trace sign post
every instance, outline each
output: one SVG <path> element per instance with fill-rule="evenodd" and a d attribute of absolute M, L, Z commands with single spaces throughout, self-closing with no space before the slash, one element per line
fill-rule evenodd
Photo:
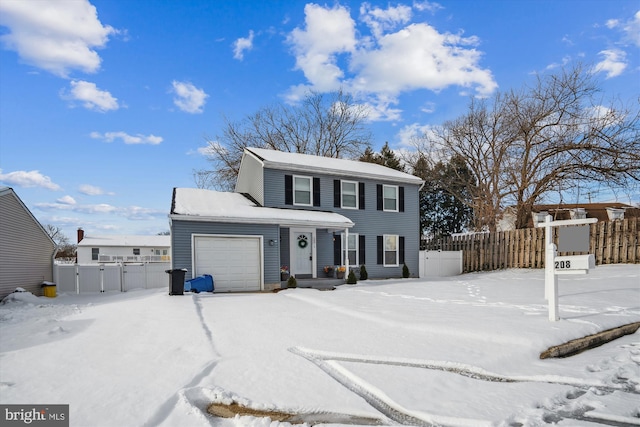
<path fill-rule="evenodd" d="M 545 227 L 545 298 L 548 301 L 549 321 L 555 321 L 559 320 L 558 311 L 558 286 L 557 275 L 562 274 L 586 274 L 590 268 L 595 268 L 595 260 L 593 255 L 583 255 L 575 256 L 557 257 L 557 248 L 552 239 L 552 227 L 579 225 L 588 224 L 597 222 L 597 218 L 580 219 L 572 220 L 561 220 L 553 221 L 551 215 L 547 215 L 544 222 L 536 224 L 537 228 Z"/>

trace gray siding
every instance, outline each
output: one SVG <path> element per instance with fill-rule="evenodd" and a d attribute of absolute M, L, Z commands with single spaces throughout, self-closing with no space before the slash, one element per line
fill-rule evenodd
<path fill-rule="evenodd" d="M 405 240 L 405 261 L 413 277 L 418 277 L 419 261 L 419 185 L 380 180 L 365 179 L 348 176 L 318 175 L 305 175 L 320 178 L 320 207 L 304 207 L 302 208 L 336 212 L 352 220 L 356 224 L 349 232 L 365 236 L 366 244 L 366 266 L 370 278 L 389 278 L 402 276 L 402 266 L 394 267 L 386 267 L 377 264 L 377 236 L 388 234 L 403 236 Z M 363 182 L 365 186 L 365 210 L 334 208 L 334 179 Z M 294 206 L 285 204 L 284 175 L 303 175 L 281 170 L 264 168 L 265 206 L 283 208 L 298 208 Z M 377 211 L 376 184 L 398 185 L 404 187 L 405 212 Z M 323 277 L 323 265 L 334 265 L 333 252 L 333 234 L 323 230 L 318 230 L 317 239 L 317 251 L 318 277 Z"/>
<path fill-rule="evenodd" d="M 55 249 L 55 245 L 24 205 L 11 190 L 5 190 L 0 196 L 0 299 L 14 291 L 16 287 L 22 287 L 36 295 L 42 295 L 41 285 L 42 281 L 53 281 L 53 257 Z"/>
<path fill-rule="evenodd" d="M 184 221 L 173 219 L 171 227 L 172 268 L 184 268 L 188 270 L 186 274 L 187 278 L 193 278 L 192 251 L 192 234 L 201 234 L 240 235 L 263 235 L 264 273 L 264 284 L 280 283 L 280 266 L 279 245 L 269 245 L 270 240 L 279 241 L 279 227 L 275 225 L 243 224 Z"/>

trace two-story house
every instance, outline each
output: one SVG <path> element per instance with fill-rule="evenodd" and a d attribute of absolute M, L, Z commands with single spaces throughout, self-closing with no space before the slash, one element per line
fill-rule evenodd
<path fill-rule="evenodd" d="M 234 193 L 198 189 L 174 188 L 170 215 L 173 268 L 187 268 L 187 278 L 210 273 L 214 278 L 216 291 L 269 290 L 280 286 L 280 271 L 284 265 L 294 277 L 301 278 L 324 277 L 326 266 L 366 266 L 370 278 L 402 278 L 402 266 L 406 263 L 412 276 L 417 276 L 419 244 L 419 190 L 423 183 L 418 177 L 375 164 L 247 147 L 243 156 Z"/>

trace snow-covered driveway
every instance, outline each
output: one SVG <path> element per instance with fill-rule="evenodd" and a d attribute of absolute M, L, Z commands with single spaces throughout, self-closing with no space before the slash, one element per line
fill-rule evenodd
<path fill-rule="evenodd" d="M 560 314 L 563 320 L 553 323 L 547 320 L 542 270 L 513 270 L 465 275 L 447 279 L 367 281 L 330 292 L 298 289 L 266 294 L 207 294 L 168 296 L 166 290 L 144 290 L 104 295 L 63 295 L 53 300 L 24 294 L 0 306 L 0 403 L 69 403 L 72 426 L 142 426 L 269 425 L 268 420 L 248 417 L 224 420 L 204 414 L 207 403 L 237 401 L 249 406 L 299 413 L 343 414 L 378 419 L 384 424 L 467 426 L 534 426 L 556 421 L 562 425 L 595 425 L 585 419 L 613 425 L 640 424 L 640 332 L 570 358 L 539 360 L 539 354 L 550 346 L 624 324 L 640 321 L 640 265 L 599 266 L 588 275 L 560 277 Z"/>

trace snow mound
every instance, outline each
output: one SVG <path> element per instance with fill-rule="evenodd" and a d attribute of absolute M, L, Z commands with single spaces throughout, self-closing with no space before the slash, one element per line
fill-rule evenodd
<path fill-rule="evenodd" d="M 18 287 L 14 292 L 6 296 L 0 303 L 0 304 L 4 305 L 9 304 L 31 304 L 36 305 L 41 303 L 40 298 L 22 288 Z"/>

